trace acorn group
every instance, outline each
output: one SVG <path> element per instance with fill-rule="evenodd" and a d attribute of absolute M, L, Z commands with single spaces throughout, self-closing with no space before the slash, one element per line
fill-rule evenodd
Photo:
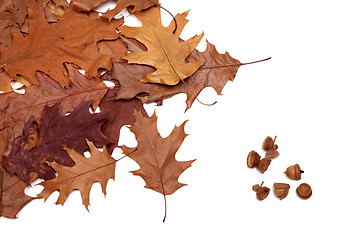
<path fill-rule="evenodd" d="M 263 174 L 268 168 L 273 158 L 277 158 L 279 155 L 278 149 L 278 145 L 275 144 L 276 139 L 276 135 L 274 139 L 269 136 L 267 136 L 264 141 L 262 145 L 262 148 L 265 152 L 266 150 L 265 157 L 261 159 L 261 157 L 257 152 L 253 150 L 248 154 L 247 159 L 247 166 L 250 168 L 255 168 L 255 167 Z"/>
<path fill-rule="evenodd" d="M 261 156 L 254 150 L 250 151 L 247 157 L 247 164 L 248 168 L 256 168 L 263 174 L 268 168 L 273 158 L 277 158 L 279 156 L 278 147 L 275 143 L 276 139 L 276 135 L 274 139 L 269 136 L 265 138 L 261 148 L 265 151 L 265 157 L 261 159 Z M 288 193 L 289 193 L 290 185 L 286 183 L 273 183 L 274 190 L 273 191 L 275 196 L 281 200 L 287 197 Z M 300 168 L 299 164 L 295 164 L 288 167 L 284 173 L 289 179 L 294 180 L 300 180 L 301 176 L 304 171 Z M 256 192 L 256 198 L 261 201 L 265 199 L 269 194 L 270 190 L 268 187 L 262 186 L 264 182 L 259 185 L 257 184 L 253 185 L 252 190 Z M 312 194 L 312 190 L 309 184 L 303 183 L 297 187 L 296 192 L 298 196 L 302 199 L 309 199 Z"/>

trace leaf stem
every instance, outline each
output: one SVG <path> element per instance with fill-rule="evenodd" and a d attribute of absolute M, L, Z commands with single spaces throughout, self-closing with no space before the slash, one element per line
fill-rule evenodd
<path fill-rule="evenodd" d="M 120 160 L 123 159 L 123 158 L 128 156 L 134 152 L 138 150 L 138 147 L 136 148 L 127 154 L 120 158 L 116 160 L 115 160 L 114 164 L 115 163 Z"/>
<path fill-rule="evenodd" d="M 164 10 L 168 13 L 170 14 L 174 21 L 175 25 L 175 27 L 173 31 L 173 33 L 174 35 L 177 29 L 177 22 L 175 18 L 172 13 L 165 8 L 161 6 L 161 5 L 154 2 L 150 0 L 146 0 L 149 2 L 153 3 L 154 5 L 159 7 Z"/>
<path fill-rule="evenodd" d="M 196 100 L 203 105 L 208 106 L 212 106 L 216 104 L 218 102 L 216 101 L 210 104 L 205 103 L 201 102 L 196 96 Z"/>
<path fill-rule="evenodd" d="M 175 25 L 175 27 L 173 31 L 173 33 L 174 35 L 177 29 L 177 22 L 175 18 L 172 13 L 165 8 L 159 5 L 156 6 L 158 6 L 164 10 L 168 13 L 170 14 L 174 21 Z"/>
<path fill-rule="evenodd" d="M 167 214 L 167 206 L 166 195 L 165 194 L 163 195 L 164 197 L 165 211 L 164 215 L 163 222 L 165 222 Z"/>
<path fill-rule="evenodd" d="M 1 187 L 0 194 L 0 217 L 3 215 L 1 215 L 2 213 L 2 202 L 3 190 L 4 182 L 3 184 L 4 177 L 4 173 L 2 169 L 0 169 L 0 189 Z"/>
<path fill-rule="evenodd" d="M 189 88 L 189 87 L 184 80 L 181 79 L 181 80 L 186 87 L 188 91 L 191 91 L 196 97 L 195 99 L 200 103 L 203 105 L 207 106 L 211 106 L 216 104 L 218 102 L 216 101 L 210 104 L 204 103 L 199 100 L 197 96 L 199 95 L 197 94 L 195 94 L 195 92 Z"/>
<path fill-rule="evenodd" d="M 271 57 L 266 58 L 264 59 L 251 62 L 244 63 L 238 64 L 241 65 L 247 65 L 261 62 L 266 61 L 271 59 Z"/>

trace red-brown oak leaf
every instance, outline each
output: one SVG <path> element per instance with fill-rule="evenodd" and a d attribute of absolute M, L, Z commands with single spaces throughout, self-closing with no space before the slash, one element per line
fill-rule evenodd
<path fill-rule="evenodd" d="M 133 152 L 129 157 L 137 162 L 141 169 L 131 172 L 135 175 L 142 177 L 146 183 L 145 187 L 160 193 L 163 194 L 166 204 L 166 195 L 172 194 L 177 190 L 187 184 L 183 184 L 178 181 L 179 176 L 188 168 L 189 168 L 194 160 L 186 161 L 182 162 L 175 159 L 175 155 L 187 135 L 184 130 L 184 128 L 186 121 L 178 127 L 175 127 L 171 134 L 165 138 L 161 137 L 157 129 L 157 117 L 154 113 L 150 118 L 145 118 L 141 112 L 135 112 L 136 122 L 130 129 L 135 135 L 138 142 L 137 151 Z M 121 147 L 125 155 L 129 154 L 133 149 L 123 146 Z M 166 207 L 165 210 L 165 214 L 164 221 L 166 216 Z"/>
<path fill-rule="evenodd" d="M 8 172 L 6 172 L 2 165 L 3 155 L 7 148 L 7 142 L 10 141 L 10 133 L 6 130 L 2 130 L 0 133 L 0 216 L 8 218 L 16 218 L 17 213 L 27 204 L 33 199 L 32 197 L 25 195 L 24 191 L 27 186 L 28 185 L 19 178 L 20 177 L 10 175 Z M 31 181 L 35 180 L 37 176 L 32 173 L 30 180 Z"/>
<path fill-rule="evenodd" d="M 24 191 L 27 186 L 28 185 L 17 176 L 13 176 L 8 173 L 3 169 L 0 164 L 0 216 L 8 218 L 16 218 L 19 211 L 33 199 L 32 197 L 25 195 Z M 33 181 L 34 177 L 32 176 L 30 180 Z"/>
<path fill-rule="evenodd" d="M 102 188 L 102 192 L 106 195 L 106 188 L 108 181 L 110 178 L 114 179 L 115 175 L 115 166 L 116 160 L 111 157 L 105 147 L 103 148 L 103 152 L 101 152 L 96 148 L 92 142 L 88 141 L 91 156 L 88 159 L 72 149 L 66 146 L 65 145 L 64 149 L 74 161 L 75 165 L 72 167 L 68 167 L 60 165 L 54 162 L 49 164 L 58 174 L 56 178 L 51 180 L 40 183 L 44 188 L 42 192 L 36 197 L 47 199 L 54 191 L 59 191 L 60 193 L 56 204 L 64 204 L 70 193 L 74 190 L 78 190 L 81 192 L 82 202 L 85 206 L 87 210 L 90 204 L 89 197 L 91 188 L 94 182 L 99 182 Z"/>
<path fill-rule="evenodd" d="M 99 147 L 111 143 L 111 140 L 104 136 L 100 130 L 102 125 L 106 120 L 103 114 L 91 114 L 89 111 L 90 102 L 82 102 L 72 113 L 67 116 L 59 115 L 60 104 L 58 103 L 50 107 L 46 105 L 43 110 L 39 127 L 34 123 L 32 117 L 25 125 L 23 135 L 16 140 L 8 157 L 4 157 L 3 165 L 8 172 L 17 175 L 29 185 L 29 172 L 35 172 L 41 178 L 45 180 L 51 179 L 55 177 L 53 169 L 48 166 L 45 162 L 56 162 L 59 164 L 67 166 L 73 166 L 74 164 L 72 160 L 62 148 L 63 145 L 68 146 L 74 149 L 82 155 L 87 148 L 86 139 L 93 141 Z"/>
<path fill-rule="evenodd" d="M 117 0 L 117 4 L 115 8 L 108 11 L 102 14 L 102 17 L 109 19 L 110 21 L 119 13 L 125 8 L 127 8 L 131 13 L 135 13 L 141 11 L 141 10 L 145 10 L 153 6 L 158 5 L 159 5 L 159 0 Z"/>
<path fill-rule="evenodd" d="M 196 61 L 196 60 L 204 62 L 204 65 L 199 68 L 192 76 L 186 79 L 175 86 L 168 86 L 148 83 L 146 84 L 139 81 L 145 75 L 154 70 L 148 66 L 122 63 L 114 63 L 111 72 L 111 78 L 119 81 L 120 85 L 120 89 L 117 94 L 116 99 L 130 99 L 136 97 L 137 95 L 146 93 L 148 97 L 142 99 L 143 102 L 152 102 L 170 97 L 180 93 L 187 93 L 187 98 L 186 102 L 187 106 L 186 110 L 189 109 L 199 94 L 204 88 L 209 86 L 214 88 L 219 95 L 228 81 L 233 81 L 238 69 L 242 64 L 237 60 L 233 58 L 226 52 L 225 54 L 221 54 L 216 51 L 215 46 L 207 42 L 207 48 L 205 52 L 200 52 L 196 50 L 187 58 L 187 61 Z"/>
<path fill-rule="evenodd" d="M 113 62 L 125 62 L 127 61 L 123 59 L 127 54 L 127 47 L 126 43 L 119 38 L 115 40 L 103 40 L 98 42 L 97 44 L 97 48 L 99 52 L 99 53 L 110 56 L 110 61 Z"/>
<path fill-rule="evenodd" d="M 46 20 L 50 23 L 54 23 L 58 22 L 65 13 L 66 10 L 69 4 L 67 1 L 68 0 L 43 0 L 43 8 L 44 6 Z"/>
<path fill-rule="evenodd" d="M 29 33 L 28 8 L 28 6 L 38 2 L 37 0 L 2 0 L 0 4 L 0 43 L 8 47 L 11 43 L 12 38 L 11 35 L 11 27 L 19 27 L 20 31 L 27 34 Z M 39 0 L 39 4 L 43 3 L 45 17 L 48 22 L 57 22 L 65 12 L 66 7 L 68 6 L 68 2 L 65 0 Z"/>
<path fill-rule="evenodd" d="M 0 44 L 0 65 L 12 76 L 19 74 L 26 77 L 34 84 L 39 84 L 35 77 L 35 72 L 38 70 L 44 72 L 50 76 L 62 86 L 69 86 L 69 81 L 64 72 L 63 63 L 70 62 L 84 69 L 89 76 L 96 76 L 98 69 L 102 68 L 109 69 L 111 65 L 109 56 L 100 54 L 97 50 L 97 42 L 101 40 L 112 40 L 118 38 L 116 27 L 122 24 L 123 19 L 115 19 L 110 22 L 103 19 L 92 19 L 85 14 L 78 13 L 71 4 L 62 18 L 57 24 L 50 24 L 44 19 L 43 8 L 41 4 L 30 5 L 28 9 L 30 30 L 28 35 L 24 37 L 17 28 L 12 28 L 12 32 L 13 38 L 12 43 L 8 48 Z"/>
<path fill-rule="evenodd" d="M 150 7 L 155 5 L 159 5 L 159 0 L 117 0 L 116 6 L 112 9 L 107 11 L 102 14 L 102 17 L 106 18 L 110 21 L 119 13 L 124 9 L 127 8 L 129 9 L 131 13 L 133 13 L 150 8 Z M 109 1 L 107 0 L 73 0 L 72 2 L 77 10 L 80 11 L 89 12 L 103 3 Z"/>
<path fill-rule="evenodd" d="M 110 91 L 105 95 L 100 104 L 100 108 L 103 114 L 107 117 L 107 121 L 102 127 L 102 131 L 105 136 L 112 140 L 112 143 L 107 145 L 107 149 L 111 155 L 114 149 L 114 148 L 118 146 L 118 142 L 120 134 L 120 130 L 122 126 L 126 125 L 130 125 L 132 126 L 135 122 L 135 118 L 133 114 L 135 110 L 141 112 L 145 117 L 149 117 L 148 116 L 140 100 L 135 98 L 128 100 L 116 100 L 115 97 L 118 90 L 118 86 L 108 90 Z M 103 81 L 104 80 L 110 80 L 109 74 L 105 74 L 101 77 Z"/>
<path fill-rule="evenodd" d="M 11 86 L 12 81 L 20 82 L 21 83 L 26 86 L 32 85 L 31 84 L 28 80 L 21 76 L 13 77 L 8 74 L 3 68 L 0 68 L 0 91 L 6 92 L 10 92 L 13 91 L 12 84 Z"/>
<path fill-rule="evenodd" d="M 70 82 L 71 82 L 70 87 L 66 88 L 62 87 L 49 76 L 41 72 L 36 73 L 37 80 L 39 81 L 39 86 L 34 85 L 25 87 L 25 94 L 21 94 L 14 92 L 5 93 L 0 95 L 0 129 L 9 128 L 14 131 L 15 137 L 19 137 L 21 135 L 24 124 L 33 116 L 35 121 L 39 122 L 39 121 L 43 107 L 48 103 L 49 106 L 61 101 L 61 105 L 59 111 L 61 115 L 71 112 L 73 109 L 83 101 L 91 101 L 94 109 L 96 109 L 100 101 L 106 93 L 108 89 L 104 83 L 98 78 L 94 78 L 88 79 L 78 72 L 78 69 L 69 64 L 65 64 L 68 73 Z"/>

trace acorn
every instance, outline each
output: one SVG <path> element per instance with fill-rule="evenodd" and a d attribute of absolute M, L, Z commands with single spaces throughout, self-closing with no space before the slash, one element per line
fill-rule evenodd
<path fill-rule="evenodd" d="M 301 167 L 297 164 L 294 164 L 296 165 L 289 166 L 284 173 L 288 176 L 287 177 L 293 180 L 300 180 L 301 178 L 301 174 L 305 172 L 299 168 Z"/>
<path fill-rule="evenodd" d="M 267 157 L 266 157 L 262 159 L 261 159 L 257 167 L 258 170 L 263 174 L 268 168 L 271 162 L 271 158 Z"/>
<path fill-rule="evenodd" d="M 257 152 L 253 150 L 253 151 L 250 152 L 247 157 L 247 166 L 250 168 L 254 168 L 259 164 L 261 157 Z"/>
<path fill-rule="evenodd" d="M 305 183 L 303 183 L 299 185 L 296 190 L 297 195 L 302 199 L 308 199 L 310 198 L 312 194 L 312 190 L 309 184 Z"/>
<path fill-rule="evenodd" d="M 262 187 L 262 186 L 264 182 L 262 181 L 261 185 L 255 184 L 254 186 L 253 184 L 252 190 L 256 192 L 256 198 L 261 201 L 265 199 L 268 195 L 270 191 L 271 190 L 267 187 Z"/>
<path fill-rule="evenodd" d="M 265 156 L 271 158 L 277 158 L 279 156 L 279 152 L 275 149 L 271 148 L 273 149 L 269 149 L 266 153 Z"/>
<path fill-rule="evenodd" d="M 274 183 L 274 192 L 275 196 L 279 198 L 281 200 L 285 198 L 288 194 L 290 186 L 289 184 L 283 183 Z"/>
<path fill-rule="evenodd" d="M 276 138 L 278 136 L 273 137 L 275 138 L 273 139 L 269 136 L 267 136 L 264 141 L 262 147 L 263 150 L 267 151 L 271 149 L 275 149 L 275 150 L 279 147 L 275 144 Z"/>

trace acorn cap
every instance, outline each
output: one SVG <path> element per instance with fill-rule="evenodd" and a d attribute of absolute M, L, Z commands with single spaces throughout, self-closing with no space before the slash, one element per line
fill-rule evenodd
<path fill-rule="evenodd" d="M 271 162 L 271 159 L 267 157 L 266 157 L 262 159 L 261 160 L 258 165 L 257 168 L 262 174 L 267 170 Z"/>
<path fill-rule="evenodd" d="M 289 178 L 293 180 L 299 180 L 301 179 L 301 175 L 304 171 L 301 170 L 299 165 L 297 164 L 290 166 L 286 169 L 285 173 L 287 176 Z"/>
<path fill-rule="evenodd" d="M 297 195 L 302 199 L 306 199 L 310 198 L 312 194 L 312 190 L 309 184 L 305 183 L 303 183 L 299 185 L 296 190 Z"/>
<path fill-rule="evenodd" d="M 264 141 L 262 147 L 263 150 L 267 151 L 272 148 L 273 148 L 274 142 L 274 140 L 269 136 L 267 136 Z"/>
<path fill-rule="evenodd" d="M 290 187 L 290 185 L 285 183 L 274 183 L 274 185 L 273 185 L 275 189 L 289 189 Z"/>
<path fill-rule="evenodd" d="M 265 156 L 268 157 L 273 158 L 277 158 L 279 156 L 279 152 L 275 149 L 274 148 L 270 149 L 267 151 Z"/>
<path fill-rule="evenodd" d="M 256 151 L 253 150 L 248 154 L 247 159 L 247 166 L 250 168 L 254 168 L 259 164 L 261 157 Z"/>

